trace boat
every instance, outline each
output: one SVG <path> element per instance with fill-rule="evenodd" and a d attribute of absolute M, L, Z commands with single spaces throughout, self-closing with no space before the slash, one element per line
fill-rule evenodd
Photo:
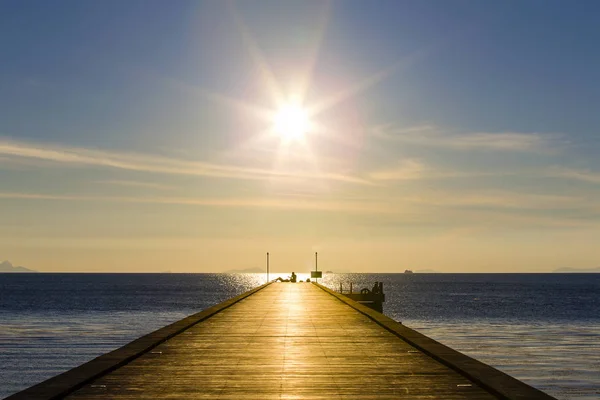
<path fill-rule="evenodd" d="M 412 270 L 408 270 L 408 269 L 403 272 L 406 274 L 411 274 L 414 272 Z"/>

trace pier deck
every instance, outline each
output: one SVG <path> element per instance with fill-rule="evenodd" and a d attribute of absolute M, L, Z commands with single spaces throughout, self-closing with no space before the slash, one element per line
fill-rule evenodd
<path fill-rule="evenodd" d="M 494 377 L 490 377 L 492 388 L 476 383 L 400 338 L 391 328 L 377 322 L 362 309 L 313 284 L 301 283 L 277 283 L 269 285 L 177 334 L 121 366 L 88 382 L 66 396 L 70 400 L 93 399 L 324 399 L 495 399 L 502 396 L 493 390 L 493 385 L 505 386 Z M 509 377 L 517 383 L 508 398 L 552 398 Z"/>

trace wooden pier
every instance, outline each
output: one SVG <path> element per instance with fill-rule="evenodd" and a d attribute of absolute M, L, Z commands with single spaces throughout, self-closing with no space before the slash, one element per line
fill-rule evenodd
<path fill-rule="evenodd" d="M 304 283 L 274 283 L 265 285 L 147 335 L 123 347 L 14 395 L 9 400 L 66 399 L 454 399 L 552 399 L 552 397 L 484 364 L 451 349 L 335 292 L 316 284 Z"/>

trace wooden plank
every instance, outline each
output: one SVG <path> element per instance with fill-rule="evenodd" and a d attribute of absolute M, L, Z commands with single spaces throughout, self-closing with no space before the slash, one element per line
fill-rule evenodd
<path fill-rule="evenodd" d="M 276 283 L 263 289 L 176 335 L 119 368 L 98 378 L 69 395 L 68 399 L 197 399 L 207 398 L 230 399 L 340 399 L 344 398 L 365 399 L 405 398 L 410 399 L 493 399 L 497 397 L 457 372 L 420 351 L 364 314 L 342 302 L 317 286 L 305 283 Z"/>
<path fill-rule="evenodd" d="M 124 365 L 143 354 L 150 351 L 155 347 L 197 323 L 204 320 L 262 289 L 269 284 L 265 284 L 233 298 L 157 330 L 111 352 L 107 353 L 79 366 L 8 397 L 4 400 L 42 400 L 61 399 L 78 388 L 111 371 Z"/>
<path fill-rule="evenodd" d="M 326 287 L 316 284 L 324 291 L 360 312 L 381 326 L 427 355 L 458 372 L 500 398 L 516 400 L 551 400 L 553 397 L 518 380 L 490 366 L 446 346 L 380 313 L 376 312 L 333 291 Z"/>

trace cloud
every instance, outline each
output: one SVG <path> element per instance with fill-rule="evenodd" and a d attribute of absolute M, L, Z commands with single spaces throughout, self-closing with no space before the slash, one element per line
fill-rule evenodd
<path fill-rule="evenodd" d="M 595 199 L 583 196 L 524 193 L 505 191 L 480 191 L 458 192 L 434 190 L 426 190 L 415 194 L 404 196 L 392 195 L 384 197 L 354 197 L 350 196 L 333 199 L 328 199 L 321 196 L 305 194 L 297 195 L 274 195 L 266 197 L 243 197 L 209 198 L 158 196 L 151 197 L 121 196 L 103 196 L 10 192 L 0 192 L 0 199 L 80 201 L 183 205 L 215 207 L 234 207 L 294 210 L 309 210 L 391 215 L 409 215 L 420 218 L 430 213 L 438 214 L 453 213 L 458 209 L 468 212 L 472 210 L 490 210 L 511 212 L 521 210 L 530 211 L 534 210 L 544 212 L 559 210 L 573 210 L 597 214 L 600 210 Z"/>
<path fill-rule="evenodd" d="M 234 198 L 207 198 L 185 197 L 138 197 L 116 196 L 61 195 L 38 193 L 0 192 L 0 199 L 41 200 L 86 201 L 129 203 L 188 205 L 192 206 L 262 208 L 273 210 L 277 209 L 302 210 L 373 213 L 377 214 L 394 212 L 394 209 L 380 207 L 378 202 L 365 200 L 336 200 L 322 199 L 316 196 L 298 196 Z"/>
<path fill-rule="evenodd" d="M 481 150 L 504 151 L 537 152 L 543 152 L 554 151 L 555 143 L 560 136 L 553 134 L 502 132 L 495 133 L 485 132 L 474 132 L 460 133 L 447 131 L 433 125 L 426 125 L 404 128 L 391 125 L 377 126 L 373 131 L 374 136 L 387 140 L 425 146 L 441 147 L 458 150 Z"/>
<path fill-rule="evenodd" d="M 447 167 L 440 167 L 425 163 L 419 159 L 409 159 L 398 160 L 396 164 L 369 172 L 367 176 L 374 181 L 399 181 L 414 180 L 437 179 L 473 178 L 490 177 L 524 176 L 526 174 L 534 176 L 545 176 L 537 172 L 520 168 L 497 170 L 460 170 Z"/>
<path fill-rule="evenodd" d="M 373 181 L 391 181 L 412 180 L 435 179 L 469 178 L 492 177 L 508 177 L 512 176 L 521 177 L 527 177 L 540 179 L 547 178 L 557 178 L 569 180 L 573 180 L 595 184 L 600 184 L 600 172 L 595 171 L 555 166 L 544 168 L 537 167 L 531 168 L 516 168 L 512 166 L 498 170 L 484 171 L 486 170 L 472 170 L 468 171 L 454 170 L 447 168 L 439 168 L 426 164 L 420 160 L 414 159 L 399 160 L 395 165 L 375 170 L 367 174 Z"/>
<path fill-rule="evenodd" d="M 175 187 L 156 183 L 136 181 L 118 180 L 103 180 L 101 181 L 97 181 L 96 183 L 112 185 L 133 187 L 138 188 L 145 188 L 161 190 L 171 190 Z"/>
<path fill-rule="evenodd" d="M 375 180 L 385 181 L 394 180 L 412 180 L 422 178 L 426 168 L 423 163 L 418 160 L 412 159 L 400 160 L 395 166 L 394 166 L 374 171 L 369 174 L 370 177 Z"/>
<path fill-rule="evenodd" d="M 239 179 L 256 179 L 260 180 L 276 178 L 292 178 L 337 181 L 349 183 L 367 185 L 371 183 L 365 179 L 342 172 L 283 171 L 249 167 L 238 165 L 229 165 L 179 159 L 149 154 L 133 153 L 82 148 L 11 141 L 0 138 L 0 155 L 7 156 L 11 158 L 27 158 L 69 166 L 89 166 L 115 168 L 117 169 L 155 173 L 187 175 Z"/>
<path fill-rule="evenodd" d="M 575 180 L 592 183 L 596 183 L 600 184 L 600 172 L 596 172 L 588 170 L 581 170 L 569 168 L 556 167 L 551 169 L 547 172 L 547 176 L 553 177 L 570 179 Z"/>
<path fill-rule="evenodd" d="M 457 193 L 447 192 L 432 192 L 426 195 L 417 196 L 412 198 L 413 201 L 423 204 L 452 207 L 487 207 L 501 209 L 540 210 L 571 209 L 592 209 L 595 207 L 593 202 L 581 196 L 556 195 L 550 194 L 518 193 L 506 191 L 495 191 L 477 191 Z"/>

